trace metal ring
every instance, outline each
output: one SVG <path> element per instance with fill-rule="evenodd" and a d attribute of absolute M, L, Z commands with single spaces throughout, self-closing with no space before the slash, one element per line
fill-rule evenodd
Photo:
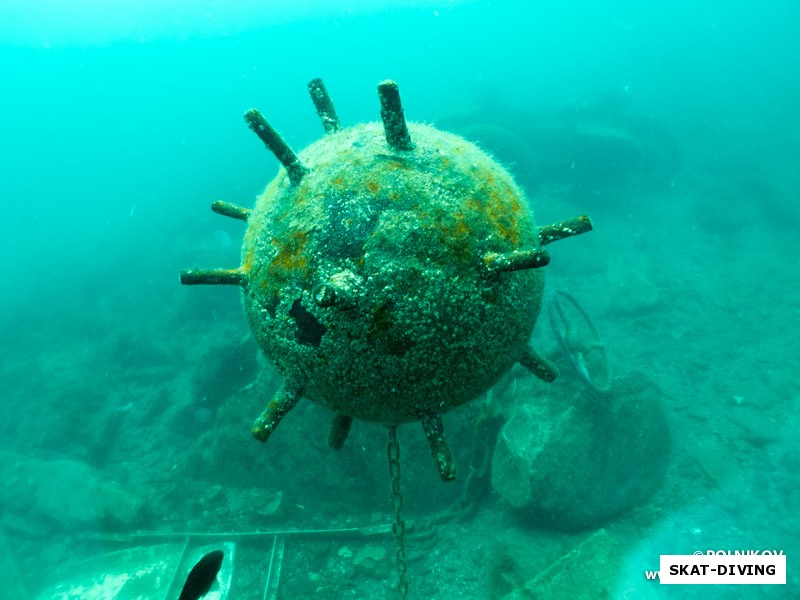
<path fill-rule="evenodd" d="M 580 380 L 589 388 L 598 392 L 606 392 L 610 389 L 611 377 L 611 371 L 607 353 L 605 347 L 593 323 L 587 313 L 573 296 L 562 290 L 555 290 L 548 299 L 547 305 L 549 322 L 554 335 L 564 356 Z M 591 338 L 588 345 L 585 339 L 575 339 L 570 337 L 573 325 L 567 317 L 562 299 L 568 302 L 576 312 L 580 315 Z M 591 353 L 598 357 L 590 363 L 594 365 L 593 371 L 600 370 L 604 383 L 598 384 L 589 370 L 587 359 Z"/>

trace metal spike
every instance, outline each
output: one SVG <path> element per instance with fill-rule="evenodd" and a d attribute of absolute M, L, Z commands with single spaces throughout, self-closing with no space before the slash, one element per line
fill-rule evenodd
<path fill-rule="evenodd" d="M 538 231 L 540 239 L 542 245 L 546 245 L 552 242 L 569 237 L 581 234 L 592 230 L 592 224 L 589 217 L 585 215 L 572 218 L 550 225 L 540 227 Z"/>
<path fill-rule="evenodd" d="M 558 375 L 558 369 L 552 362 L 538 355 L 532 348 L 528 347 L 519 360 L 519 364 L 530 371 L 534 375 L 543 381 L 550 383 L 554 381 Z"/>
<path fill-rule="evenodd" d="M 186 285 L 196 285 L 200 284 L 215 285 L 238 285 L 243 286 L 246 282 L 246 273 L 240 269 L 189 269 L 181 272 L 180 277 L 181 284 Z"/>
<path fill-rule="evenodd" d="M 315 78 L 308 83 L 308 89 L 317 112 L 322 122 L 323 128 L 327 134 L 333 133 L 341 129 L 341 125 L 333 104 L 321 78 Z"/>
<path fill-rule="evenodd" d="M 426 412 L 421 415 L 420 420 L 429 443 L 432 455 L 441 478 L 444 481 L 453 481 L 456 477 L 456 468 L 450 451 L 445 439 L 443 424 L 441 418 L 438 414 L 431 412 Z"/>
<path fill-rule="evenodd" d="M 214 201 L 211 206 L 212 211 L 218 214 L 239 220 L 247 221 L 251 210 L 223 201 Z"/>
<path fill-rule="evenodd" d="M 248 125 L 259 137 L 285 168 L 289 178 L 292 183 L 297 184 L 310 170 L 302 164 L 294 152 L 278 133 L 266 120 L 260 112 L 255 109 L 251 109 L 245 113 L 244 117 Z"/>
<path fill-rule="evenodd" d="M 388 79 L 378 85 L 378 92 L 381 108 L 381 117 L 383 122 L 386 140 L 391 148 L 397 150 L 410 150 L 415 147 L 411 140 L 406 123 L 400 98 L 397 83 Z"/>
<path fill-rule="evenodd" d="M 328 438 L 328 445 L 332 448 L 337 450 L 342 448 L 348 436 L 353 420 L 353 418 L 347 415 L 341 414 L 336 414 L 332 423 Z"/>
<path fill-rule="evenodd" d="M 252 435 L 258 440 L 265 443 L 271 434 L 281 421 L 297 404 L 302 394 L 302 390 L 295 388 L 290 388 L 285 382 L 276 393 L 266 409 L 256 420 L 251 429 Z"/>
<path fill-rule="evenodd" d="M 495 272 L 512 271 L 524 269 L 545 267 L 549 262 L 551 257 L 544 249 L 534 249 L 532 250 L 523 250 L 504 253 L 487 253 L 483 258 L 484 263 L 490 272 Z"/>

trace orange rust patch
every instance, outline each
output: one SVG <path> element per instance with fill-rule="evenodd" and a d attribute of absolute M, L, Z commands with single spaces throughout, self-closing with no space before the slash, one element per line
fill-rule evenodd
<path fill-rule="evenodd" d="M 497 191 L 493 191 L 491 197 L 491 201 L 487 207 L 487 215 L 501 238 L 507 240 L 513 247 L 519 247 L 520 238 L 518 212 L 519 205 L 514 206 L 504 202 Z"/>
<path fill-rule="evenodd" d="M 285 239 L 273 238 L 271 242 L 278 250 L 278 254 L 271 262 L 268 269 L 268 276 L 270 280 L 274 281 L 276 286 L 290 279 L 299 277 L 307 279 L 309 267 L 308 257 L 305 253 L 305 248 L 307 241 L 307 233 L 302 231 L 289 232 Z"/>
<path fill-rule="evenodd" d="M 453 235 L 458 238 L 463 238 L 469 236 L 471 233 L 471 229 L 467 223 L 465 217 L 462 213 L 455 214 L 456 222 L 453 228 Z"/>
<path fill-rule="evenodd" d="M 331 185 L 335 188 L 340 190 L 344 188 L 345 186 L 345 180 L 343 176 L 339 174 L 331 183 Z"/>
<path fill-rule="evenodd" d="M 405 162 L 401 160 L 394 159 L 390 159 L 386 161 L 385 166 L 388 170 L 393 170 L 408 169 L 409 165 Z"/>
<path fill-rule="evenodd" d="M 376 195 L 380 192 L 381 188 L 380 184 L 373 180 L 369 180 L 366 184 L 366 188 L 371 194 Z"/>
<path fill-rule="evenodd" d="M 471 196 L 466 199 L 464 203 L 466 207 L 470 210 L 474 212 L 479 213 L 483 211 L 483 206 L 480 201 Z"/>
<path fill-rule="evenodd" d="M 482 218 L 490 228 L 495 235 L 509 243 L 510 247 L 519 247 L 521 238 L 520 225 L 520 219 L 522 215 L 522 208 L 519 199 L 511 186 L 503 179 L 498 181 L 485 170 L 486 179 L 480 186 L 477 197 L 470 197 L 465 200 L 464 205 L 469 210 L 482 214 Z"/>
<path fill-rule="evenodd" d="M 316 197 L 316 195 L 306 180 L 301 180 L 298 186 L 297 186 L 293 195 L 293 209 L 302 209 L 303 205 L 307 204 L 312 197 Z"/>
<path fill-rule="evenodd" d="M 242 268 L 244 271 L 249 273 L 251 269 L 253 256 L 255 251 L 254 245 L 253 247 L 252 245 L 247 254 L 243 263 Z"/>
<path fill-rule="evenodd" d="M 472 260 L 472 246 L 475 237 L 474 232 L 463 213 L 455 213 L 455 222 L 451 230 L 451 236 L 447 243 L 452 253 L 462 262 L 467 262 Z"/>
<path fill-rule="evenodd" d="M 438 254 L 438 260 L 454 261 L 462 265 L 473 261 L 475 251 L 474 246 L 476 237 L 474 229 L 471 225 L 468 216 L 461 212 L 452 214 L 438 211 L 434 216 L 424 212 L 420 213 L 420 221 L 426 229 L 433 230 L 428 236 L 437 239 L 437 246 L 443 249 L 447 249 L 447 252 Z"/>

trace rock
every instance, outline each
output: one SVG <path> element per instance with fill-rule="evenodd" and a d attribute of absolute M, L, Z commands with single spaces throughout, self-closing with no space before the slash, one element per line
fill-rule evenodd
<path fill-rule="evenodd" d="M 370 544 L 360 548 L 353 558 L 353 565 L 358 573 L 362 575 L 377 578 L 383 578 L 386 574 L 386 568 L 384 562 L 386 555 L 386 551 L 384 547 L 379 545 Z"/>
<path fill-rule="evenodd" d="M 595 600 L 617 598 L 615 581 L 615 577 L 620 571 L 625 555 L 619 545 L 605 530 L 601 529 L 593 534 L 569 552 L 552 563 L 529 582 L 503 597 L 503 600 Z"/>
<path fill-rule="evenodd" d="M 259 367 L 257 362 L 258 348 L 250 335 L 212 347 L 201 357 L 192 376 L 193 409 L 206 408 L 213 412 L 231 396 L 243 387 L 253 382 L 257 375 Z"/>
<path fill-rule="evenodd" d="M 269 493 L 262 490 L 252 489 L 250 492 L 250 509 L 257 514 L 262 516 L 271 517 L 279 516 L 284 512 L 283 507 L 283 491 Z"/>
<path fill-rule="evenodd" d="M 212 346 L 199 358 L 191 377 L 191 390 L 189 401 L 179 406 L 172 416 L 173 421 L 172 430 L 188 435 L 195 435 L 199 431 L 211 429 L 221 407 L 243 389 L 254 382 L 259 373 L 258 348 L 251 336 L 245 336 Z"/>
<path fill-rule="evenodd" d="M 129 529 L 140 507 L 140 502 L 118 484 L 104 478 L 103 474 L 87 464 L 76 460 L 61 458 L 45 460 L 17 455 L 0 460 L 0 477 L 5 483 L 0 493 L 0 503 L 13 511 L 20 511 L 24 506 L 24 514 L 39 527 L 52 526 L 65 530 L 106 530 L 110 528 Z"/>
<path fill-rule="evenodd" d="M 660 294 L 658 288 L 640 273 L 630 270 L 617 269 L 613 269 L 609 275 L 610 282 L 605 291 L 605 312 L 616 314 L 622 314 L 629 315 L 633 313 L 642 312 L 657 306 L 660 301 Z"/>
<path fill-rule="evenodd" d="M 646 376 L 634 374 L 614 379 L 610 393 L 596 393 L 576 384 L 562 384 L 553 395 L 518 407 L 500 432 L 493 459 L 492 486 L 513 507 L 523 520 L 533 525 L 565 530 L 578 530 L 595 527 L 646 501 L 660 485 L 667 467 L 670 444 L 668 428 L 660 403 L 659 392 Z"/>
<path fill-rule="evenodd" d="M 51 532 L 52 528 L 49 523 L 44 523 L 40 520 L 33 520 L 23 514 L 6 511 L 0 520 L 0 528 L 19 535 L 31 538 L 43 538 Z"/>

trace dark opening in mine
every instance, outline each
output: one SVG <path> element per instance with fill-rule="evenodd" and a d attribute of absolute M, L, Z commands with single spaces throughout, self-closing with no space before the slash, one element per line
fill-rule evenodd
<path fill-rule="evenodd" d="M 319 322 L 308 310 L 303 307 L 300 299 L 294 301 L 293 305 L 289 312 L 289 316 L 293 317 L 298 327 L 299 334 L 298 340 L 301 344 L 310 345 L 316 347 L 320 345 L 322 337 L 326 331 L 326 327 Z"/>

